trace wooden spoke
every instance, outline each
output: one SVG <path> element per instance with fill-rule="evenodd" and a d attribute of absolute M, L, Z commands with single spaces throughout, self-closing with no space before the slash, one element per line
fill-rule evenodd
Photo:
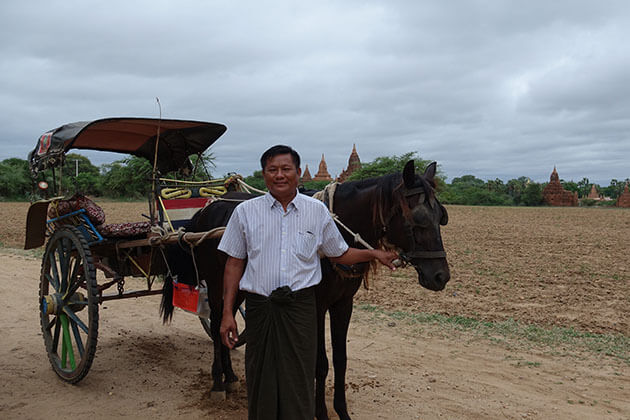
<path fill-rule="evenodd" d="M 54 291 L 58 291 L 59 287 L 59 285 L 58 281 L 54 277 L 47 273 L 44 273 L 44 275 L 48 281 L 53 287 Z"/>
<path fill-rule="evenodd" d="M 53 285 L 54 287 L 56 283 L 55 291 L 60 292 L 60 280 L 59 273 L 56 260 L 54 253 L 50 253 L 49 256 L 49 260 L 50 268 L 52 271 L 52 278 L 54 278 L 55 282 Z"/>
<path fill-rule="evenodd" d="M 89 329 L 88 328 L 77 316 L 68 306 L 64 306 L 63 309 L 64 313 L 73 321 L 87 334 L 89 333 Z"/>
<path fill-rule="evenodd" d="M 67 225 L 57 229 L 49 239 L 42 262 L 42 272 L 40 280 L 40 321 L 48 358 L 56 374 L 62 379 L 70 383 L 77 383 L 87 375 L 95 356 L 98 333 L 98 288 L 95 269 L 88 243 L 82 232 L 74 226 Z M 54 314 L 48 314 L 49 308 L 45 301 L 50 304 L 54 301 Z M 82 287 L 81 293 L 76 292 Z"/>
<path fill-rule="evenodd" d="M 75 322 L 71 320 L 70 324 L 75 338 L 75 341 L 77 348 L 80 357 L 83 358 L 84 352 L 84 348 L 80 333 L 76 323 Z"/>

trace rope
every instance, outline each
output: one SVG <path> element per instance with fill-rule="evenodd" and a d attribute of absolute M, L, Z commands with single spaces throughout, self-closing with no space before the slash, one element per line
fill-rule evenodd
<path fill-rule="evenodd" d="M 326 186 L 323 190 L 319 191 L 313 195 L 313 199 L 314 198 L 326 203 L 325 198 L 328 198 L 327 202 L 330 215 L 336 223 L 345 229 L 354 239 L 355 243 L 359 243 L 371 251 L 375 249 L 361 237 L 360 234 L 354 232 L 344 224 L 337 215 L 333 212 L 334 204 L 334 195 L 339 182 L 332 182 Z"/>
<path fill-rule="evenodd" d="M 242 179 L 238 178 L 236 179 L 239 185 L 247 191 L 245 192 L 251 193 L 251 191 L 262 194 L 266 194 L 266 191 L 261 190 L 251 186 L 244 182 Z"/>
<path fill-rule="evenodd" d="M 373 250 L 375 249 L 361 237 L 359 233 L 354 232 L 344 224 L 338 216 L 333 212 L 334 205 L 333 201 L 338 182 L 333 182 L 329 184 L 322 190 L 313 195 L 313 198 L 317 199 L 323 202 L 326 196 L 328 197 L 328 204 L 329 212 L 334 221 L 351 235 L 356 243 L 363 245 L 366 249 Z M 396 259 L 392 263 L 397 267 L 403 266 L 404 262 L 400 259 Z M 368 288 L 367 283 L 367 277 L 365 280 L 365 287 Z"/>

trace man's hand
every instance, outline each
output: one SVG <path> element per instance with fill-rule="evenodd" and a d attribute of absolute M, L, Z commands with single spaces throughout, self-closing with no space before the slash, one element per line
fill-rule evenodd
<path fill-rule="evenodd" d="M 390 251 L 386 251 L 379 249 L 373 250 L 375 259 L 378 259 L 379 262 L 388 267 L 392 270 L 396 270 L 396 266 L 392 262 L 400 257 L 396 252 Z"/>
<path fill-rule="evenodd" d="M 374 249 L 372 250 L 364 249 L 349 248 L 345 253 L 338 257 L 329 257 L 330 261 L 336 263 L 350 265 L 362 262 L 367 262 L 376 259 L 381 263 L 393 270 L 396 269 L 393 263 L 393 260 L 399 259 L 399 255 L 395 252 L 391 251 L 386 251 L 379 249 Z"/>
<path fill-rule="evenodd" d="M 224 313 L 222 319 L 221 323 L 220 330 L 221 339 L 224 345 L 231 349 L 232 349 L 238 340 L 237 324 L 233 315 Z"/>

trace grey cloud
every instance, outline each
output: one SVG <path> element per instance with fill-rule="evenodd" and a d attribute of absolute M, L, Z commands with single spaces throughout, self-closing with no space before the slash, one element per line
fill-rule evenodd
<path fill-rule="evenodd" d="M 246 175 L 258 169 L 258 155 L 272 144 L 287 143 L 297 148 L 313 171 L 325 152 L 330 173 L 338 174 L 345 166 L 354 142 L 363 162 L 379 156 L 416 151 L 424 158 L 436 159 L 450 178 L 464 174 L 507 179 L 524 175 L 545 182 L 555 164 L 564 179 L 590 178 L 602 183 L 630 176 L 625 158 L 630 153 L 628 100 L 630 59 L 625 48 L 630 26 L 630 5 L 622 1 L 576 1 L 509 3 L 478 1 L 430 2 L 246 2 L 235 5 L 221 2 L 32 2 L 4 1 L 0 6 L 0 145 L 0 159 L 26 155 L 42 132 L 67 122 L 122 115 L 157 116 L 156 95 L 161 99 L 164 117 L 216 121 L 228 124 L 228 131 L 214 147 L 218 175 L 232 170 Z M 90 157 L 98 164 L 118 157 L 94 153 Z"/>

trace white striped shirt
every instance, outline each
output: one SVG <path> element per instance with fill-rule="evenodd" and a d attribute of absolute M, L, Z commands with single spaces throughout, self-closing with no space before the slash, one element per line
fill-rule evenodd
<path fill-rule="evenodd" d="M 326 256 L 335 257 L 342 255 L 348 247 L 323 203 L 305 195 L 299 194 L 289 203 L 285 212 L 282 206 L 270 193 L 263 196 L 248 200 L 238 205 L 231 216 L 219 245 L 218 249 L 235 258 L 248 259 L 244 273 L 239 284 L 239 289 L 267 296 L 278 287 L 288 286 L 294 291 L 316 285 L 322 280 L 319 250 Z"/>

